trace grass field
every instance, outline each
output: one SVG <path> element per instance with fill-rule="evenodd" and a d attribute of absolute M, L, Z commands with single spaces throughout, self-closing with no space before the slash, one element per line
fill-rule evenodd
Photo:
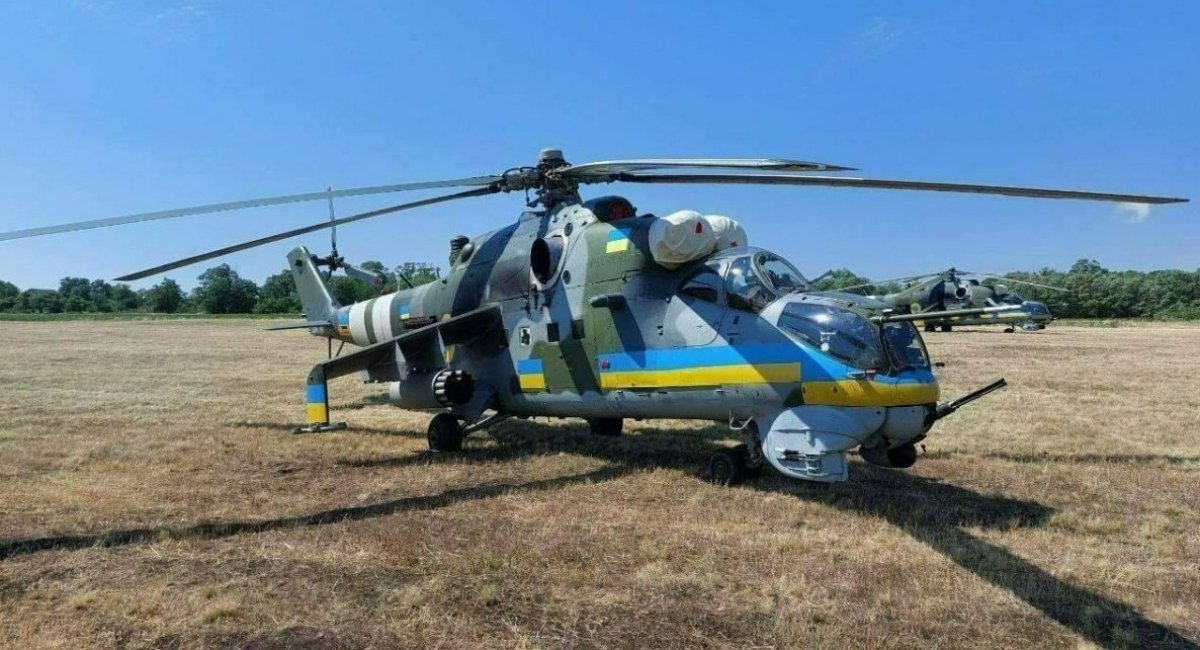
<path fill-rule="evenodd" d="M 1200 647 L 1200 326 L 1058 327 L 1031 334 L 979 330 L 927 335 L 948 398 L 1003 375 L 1012 385 L 940 423 L 913 471 L 885 471 L 855 461 L 849 483 L 834 485 L 800 483 L 773 476 L 738 489 L 709 486 L 699 477 L 710 450 L 724 441 L 722 428 L 687 422 L 630 423 L 620 440 L 592 439 L 578 422 L 514 422 L 471 437 L 463 455 L 432 458 L 424 452 L 426 416 L 397 410 L 379 400 L 380 389 L 345 378 L 330 384 L 334 417 L 352 425 L 346 433 L 292 436 L 289 429 L 303 417 L 303 380 L 325 345 L 301 332 L 264 333 L 255 321 L 5 322 L 0 384 L 0 647 L 491 648 L 743 648 Z"/>

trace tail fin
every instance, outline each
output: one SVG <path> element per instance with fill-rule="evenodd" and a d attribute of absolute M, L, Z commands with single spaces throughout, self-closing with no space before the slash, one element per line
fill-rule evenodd
<path fill-rule="evenodd" d="M 325 321 L 332 322 L 339 306 L 329 293 L 328 288 L 320 272 L 314 263 L 312 254 L 304 247 L 297 247 L 288 254 L 289 267 L 306 316 L 307 321 Z"/>

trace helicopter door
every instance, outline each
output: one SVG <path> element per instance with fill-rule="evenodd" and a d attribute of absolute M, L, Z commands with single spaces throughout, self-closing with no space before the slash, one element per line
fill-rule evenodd
<path fill-rule="evenodd" d="M 721 277 L 714 265 L 706 265 L 695 270 L 681 282 L 666 311 L 662 330 L 665 343 L 672 347 L 706 346 L 715 340 L 726 310 Z"/>

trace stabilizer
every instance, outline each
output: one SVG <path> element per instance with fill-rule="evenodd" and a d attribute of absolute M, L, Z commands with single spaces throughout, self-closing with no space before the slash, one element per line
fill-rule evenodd
<path fill-rule="evenodd" d="M 309 321 L 333 322 L 339 305 L 330 294 L 324 278 L 314 263 L 313 256 L 306 247 L 297 247 L 288 254 L 289 267 L 308 322 Z"/>

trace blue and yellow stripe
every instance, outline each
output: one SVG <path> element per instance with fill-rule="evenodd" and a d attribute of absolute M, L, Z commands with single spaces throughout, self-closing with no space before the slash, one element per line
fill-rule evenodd
<path fill-rule="evenodd" d="M 628 233 L 620 228 L 613 227 L 608 233 L 605 252 L 610 253 L 624 252 L 629 249 L 630 243 Z"/>
<path fill-rule="evenodd" d="M 621 352 L 598 355 L 601 390 L 663 388 L 693 388 L 728 385 L 781 384 L 800 384 L 805 403 L 850 406 L 895 406 L 936 402 L 939 393 L 936 379 L 928 369 L 909 369 L 895 377 L 879 375 L 872 379 L 848 379 L 846 365 L 815 350 L 789 343 L 735 346 L 723 345 Z"/>
<path fill-rule="evenodd" d="M 529 392 L 540 391 L 545 390 L 546 384 L 543 369 L 543 364 L 541 359 L 525 359 L 517 361 L 517 367 L 519 384 L 522 391 Z"/>
<path fill-rule="evenodd" d="M 326 386 L 323 384 L 310 384 L 306 386 L 306 419 L 308 424 L 328 424 L 328 410 Z"/>

